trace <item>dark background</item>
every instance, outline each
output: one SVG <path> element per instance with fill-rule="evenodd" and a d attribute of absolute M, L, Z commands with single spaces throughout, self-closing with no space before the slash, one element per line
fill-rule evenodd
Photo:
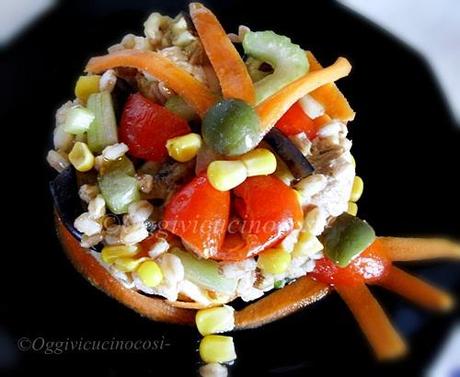
<path fill-rule="evenodd" d="M 193 329 L 159 324 L 142 318 L 90 286 L 68 263 L 55 237 L 48 181 L 53 175 L 45 163 L 56 108 L 73 96 L 73 85 L 89 57 L 101 53 L 128 32 L 141 34 L 143 22 L 152 10 L 173 15 L 186 8 L 186 1 L 140 1 L 81 0 L 62 1 L 58 7 L 43 17 L 0 54 L 1 110 L 4 206 L 1 269 L 2 283 L 0 338 L 0 365 L 4 372 L 28 374 L 54 371 L 60 374 L 139 375 L 193 375 L 199 363 L 195 350 L 199 338 Z M 460 233 L 458 172 L 460 137 L 428 65 L 411 49 L 370 23 L 330 1 L 284 1 L 271 5 L 267 1 L 206 1 L 229 31 L 235 31 L 240 23 L 257 30 L 272 29 L 315 53 L 323 64 L 329 64 L 339 55 L 348 57 L 353 66 L 352 75 L 339 84 L 358 115 L 350 126 L 358 172 L 365 180 L 365 193 L 359 203 L 360 215 L 371 223 L 380 235 L 446 235 L 458 238 Z M 386 292 L 372 288 L 400 331 L 407 337 L 412 352 L 404 361 L 388 364 L 377 364 L 346 306 L 334 295 L 290 317 L 256 330 L 234 333 L 238 359 L 231 371 L 233 376 L 287 376 L 344 373 L 352 372 L 356 375 L 420 374 L 432 361 L 459 314 L 458 310 L 444 316 L 427 313 Z M 160 339 L 163 335 L 169 344 L 163 351 L 129 353 L 73 352 L 56 355 L 18 351 L 16 343 L 20 337 L 41 337 L 49 340 L 84 339 Z M 431 263 L 407 266 L 412 271 L 460 296 L 460 264 Z"/>

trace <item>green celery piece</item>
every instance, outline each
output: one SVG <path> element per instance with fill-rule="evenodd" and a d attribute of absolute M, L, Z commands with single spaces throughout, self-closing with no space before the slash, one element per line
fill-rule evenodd
<path fill-rule="evenodd" d="M 235 291 L 237 282 L 235 279 L 226 278 L 219 273 L 219 266 L 217 262 L 211 260 L 199 259 L 190 253 L 183 251 L 178 248 L 173 248 L 172 253 L 180 258 L 184 268 L 186 279 L 202 287 L 215 291 L 227 293 L 232 293 Z"/>
<path fill-rule="evenodd" d="M 197 115 L 191 106 L 186 103 L 180 96 L 176 95 L 168 98 L 165 104 L 166 108 L 180 117 L 188 121 L 196 119 Z"/>
<path fill-rule="evenodd" d="M 95 118 L 94 114 L 89 110 L 81 106 L 74 106 L 67 112 L 65 121 L 63 125 L 64 131 L 71 134 L 78 135 L 84 134 L 88 129 Z"/>
<path fill-rule="evenodd" d="M 300 46 L 293 44 L 289 38 L 277 34 L 272 31 L 263 31 L 259 32 L 247 32 L 243 40 L 243 48 L 245 53 L 251 57 L 260 61 L 266 62 L 273 67 L 274 72 L 255 83 L 256 97 L 256 103 L 259 103 L 279 90 L 286 85 L 307 73 L 309 69 L 309 64 L 305 52 Z"/>
<path fill-rule="evenodd" d="M 112 145 L 118 142 L 117 125 L 111 95 L 109 92 L 102 92 L 91 94 L 87 102 L 87 107 L 94 114 L 95 118 L 91 124 L 87 132 L 88 145 L 91 151 L 97 153 L 102 151 L 107 146 Z"/>
<path fill-rule="evenodd" d="M 136 173 L 134 165 L 128 157 L 124 156 L 114 161 L 106 161 L 103 168 L 100 173 L 102 175 L 113 172 L 121 173 L 129 176 L 134 177 Z"/>
<path fill-rule="evenodd" d="M 270 72 L 265 72 L 259 69 L 263 63 L 263 62 L 260 61 L 251 57 L 248 57 L 245 63 L 248 70 L 248 72 L 253 82 L 255 83 L 259 81 L 270 74 Z"/>
<path fill-rule="evenodd" d="M 98 178 L 99 187 L 102 195 L 106 202 L 107 207 L 115 214 L 120 214 L 127 213 L 129 205 L 132 203 L 140 200 L 140 195 L 138 186 L 138 182 L 135 178 L 117 170 L 106 173 Z"/>

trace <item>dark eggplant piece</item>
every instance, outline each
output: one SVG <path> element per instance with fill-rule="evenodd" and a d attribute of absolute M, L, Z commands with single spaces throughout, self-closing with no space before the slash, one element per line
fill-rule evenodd
<path fill-rule="evenodd" d="M 310 175 L 314 172 L 314 168 L 304 155 L 300 151 L 291 141 L 290 139 L 277 129 L 274 128 L 263 138 L 273 149 L 286 164 L 291 172 L 298 181 Z"/>

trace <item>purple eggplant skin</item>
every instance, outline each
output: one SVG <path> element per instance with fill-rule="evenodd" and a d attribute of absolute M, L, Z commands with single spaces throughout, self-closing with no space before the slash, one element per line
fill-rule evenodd
<path fill-rule="evenodd" d="M 314 167 L 293 143 L 290 139 L 277 129 L 273 127 L 267 134 L 264 139 L 273 149 L 276 154 L 284 161 L 296 180 L 300 180 L 310 175 L 314 172 Z"/>

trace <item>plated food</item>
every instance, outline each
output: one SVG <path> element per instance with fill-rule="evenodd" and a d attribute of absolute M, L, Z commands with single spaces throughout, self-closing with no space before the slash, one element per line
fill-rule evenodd
<path fill-rule="evenodd" d="M 259 326 L 284 316 L 318 300 L 335 289 L 350 308 L 379 358 L 385 359 L 403 355 L 406 347 L 365 284 L 379 284 L 431 309 L 448 309 L 452 302 L 449 295 L 396 268 L 391 262 L 436 258 L 460 258 L 460 245 L 447 240 L 377 237 L 371 226 L 357 216 L 357 203 L 363 191 L 363 180 L 356 175 L 347 126 L 356 115 L 334 82 L 348 75 L 352 65 L 343 57 L 323 68 L 312 53 L 273 31 L 253 31 L 241 25 L 237 34 L 227 34 L 213 13 L 198 2 L 190 4 L 190 12 L 173 18 L 153 12 L 144 24 L 144 36 L 127 35 L 105 55 L 91 58 L 75 86 L 75 99 L 64 104 L 57 112 L 53 148 L 48 155 L 48 161 L 60 173 L 50 186 L 55 200 L 57 233 L 72 263 L 89 281 L 119 301 L 151 319 L 173 323 L 196 324 L 203 337 L 200 346 L 201 357 L 207 364 L 201 373 L 218 373 L 221 364 L 236 359 L 232 338 L 216 333 Z M 230 305 L 236 299 L 248 303 L 237 312 Z"/>

